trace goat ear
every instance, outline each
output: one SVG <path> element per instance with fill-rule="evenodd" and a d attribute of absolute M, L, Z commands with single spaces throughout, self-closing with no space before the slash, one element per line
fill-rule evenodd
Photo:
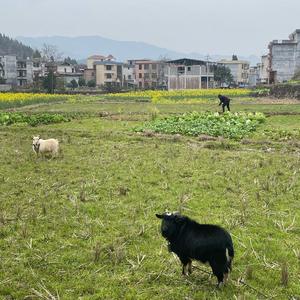
<path fill-rule="evenodd" d="M 156 214 L 156 217 L 160 219 L 163 219 L 164 216 L 160 214 Z"/>
<path fill-rule="evenodd" d="M 180 215 L 175 215 L 174 218 L 176 223 L 182 223 L 184 221 L 184 217 Z"/>

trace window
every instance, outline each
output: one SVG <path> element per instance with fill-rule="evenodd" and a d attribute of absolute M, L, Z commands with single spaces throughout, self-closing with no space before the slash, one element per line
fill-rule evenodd
<path fill-rule="evenodd" d="M 149 79 L 150 78 L 150 74 L 149 73 L 145 73 L 144 76 L 145 79 Z"/>
<path fill-rule="evenodd" d="M 191 67 L 187 67 L 187 71 L 190 72 L 191 71 Z"/>
<path fill-rule="evenodd" d="M 111 71 L 112 70 L 112 66 L 111 65 L 107 65 L 106 68 L 107 71 Z"/>
<path fill-rule="evenodd" d="M 149 70 L 149 64 L 145 64 L 144 66 L 144 70 Z"/>
<path fill-rule="evenodd" d="M 142 78 L 142 74 L 140 72 L 139 74 L 139 78 Z"/>
<path fill-rule="evenodd" d="M 156 73 L 152 73 L 152 78 L 155 79 L 157 78 L 157 74 Z"/>
<path fill-rule="evenodd" d="M 128 75 L 128 79 L 131 80 L 132 78 L 132 76 L 130 75 Z"/>
<path fill-rule="evenodd" d="M 67 69 L 65 67 L 64 70 L 65 74 L 67 71 Z"/>
<path fill-rule="evenodd" d="M 113 78 L 112 77 L 112 74 L 108 73 L 107 75 L 106 73 L 106 78 L 109 79 Z"/>
<path fill-rule="evenodd" d="M 157 68 L 157 64 L 152 64 L 152 70 L 156 70 Z"/>
<path fill-rule="evenodd" d="M 139 65 L 139 70 L 142 70 L 142 66 L 144 65 L 140 64 Z"/>
<path fill-rule="evenodd" d="M 184 74 L 185 72 L 185 67 L 181 66 L 182 67 L 178 67 L 178 69 L 177 69 L 179 74 Z"/>

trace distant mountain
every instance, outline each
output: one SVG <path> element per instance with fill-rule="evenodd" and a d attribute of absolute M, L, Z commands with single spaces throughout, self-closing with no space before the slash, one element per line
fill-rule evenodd
<path fill-rule="evenodd" d="M 20 42 L 0 33 L 0 55 L 15 55 L 21 58 L 33 57 L 34 50 L 30 46 L 26 46 Z"/>
<path fill-rule="evenodd" d="M 90 36 L 68 37 L 59 36 L 43 37 L 25 37 L 21 36 L 16 39 L 34 48 L 41 49 L 45 43 L 46 44 L 55 45 L 64 56 L 68 56 L 76 59 L 79 61 L 86 61 L 86 58 L 94 54 L 101 54 L 106 55 L 111 54 L 116 57 L 120 61 L 124 61 L 128 59 L 141 59 L 145 58 L 152 59 L 157 59 L 164 57 L 174 59 L 185 57 L 199 59 L 206 59 L 205 56 L 198 53 L 190 53 L 190 54 L 178 52 L 146 43 L 142 42 L 128 41 L 119 41 L 101 37 L 99 36 Z M 253 64 L 259 63 L 259 58 L 255 56 L 245 57 L 239 56 L 240 59 L 249 60 Z M 231 58 L 231 55 L 226 56 L 216 55 L 211 55 L 209 60 L 217 61 L 223 58 Z"/>

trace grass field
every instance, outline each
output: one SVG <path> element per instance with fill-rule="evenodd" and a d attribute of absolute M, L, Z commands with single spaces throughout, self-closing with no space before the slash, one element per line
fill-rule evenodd
<path fill-rule="evenodd" d="M 253 134 L 240 141 L 191 137 L 135 133 L 132 129 L 154 118 L 191 111 L 218 111 L 217 102 L 199 104 L 109 103 L 87 99 L 82 101 L 26 106 L 17 109 L 24 112 L 82 113 L 81 117 L 65 123 L 32 127 L 22 124 L 0 127 L 0 299 L 300 299 L 300 103 L 293 101 L 276 103 L 267 99 L 236 99 L 232 104 L 232 111 L 262 111 L 268 116 L 266 122 Z M 231 279 L 224 289 L 216 290 L 216 279 L 208 274 L 211 268 L 194 262 L 197 267 L 189 278 L 182 277 L 180 263 L 167 249 L 166 243 L 160 235 L 160 223 L 154 214 L 166 210 L 178 210 L 200 222 L 218 224 L 228 229 L 232 235 L 236 252 Z M 62 151 L 57 159 L 37 159 L 31 149 L 31 137 L 38 134 L 44 138 L 53 137 L 60 139 Z"/>

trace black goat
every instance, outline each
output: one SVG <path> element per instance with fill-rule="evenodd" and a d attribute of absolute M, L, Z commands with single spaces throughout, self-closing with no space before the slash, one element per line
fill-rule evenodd
<path fill-rule="evenodd" d="M 161 231 L 163 237 L 166 238 L 169 243 L 169 250 L 177 254 L 183 265 L 182 272 L 183 275 L 187 275 L 192 272 L 192 259 L 200 261 L 203 263 L 209 263 L 212 269 L 213 273 L 218 279 L 218 286 L 220 286 L 227 280 L 229 271 L 231 271 L 231 266 L 234 255 L 233 243 L 230 234 L 225 230 L 217 225 L 201 224 L 177 213 L 156 214 L 156 216 L 162 220 Z"/>

